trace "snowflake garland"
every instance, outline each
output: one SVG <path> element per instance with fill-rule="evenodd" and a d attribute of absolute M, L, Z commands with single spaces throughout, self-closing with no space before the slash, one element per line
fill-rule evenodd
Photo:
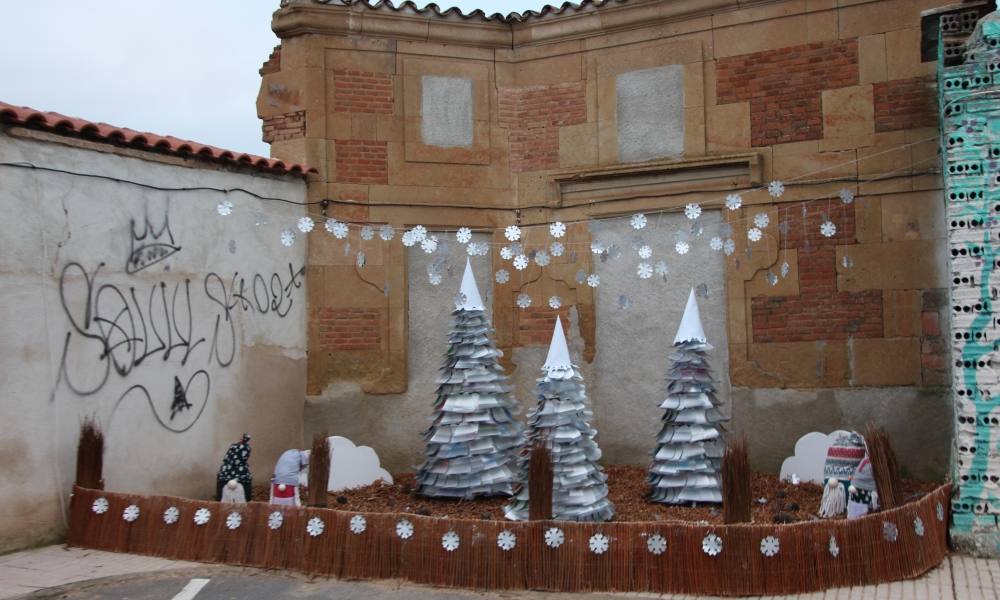
<path fill-rule="evenodd" d="M 441 544 L 444 549 L 449 552 L 455 551 L 460 546 L 460 539 L 457 533 L 452 530 L 444 534 L 441 539 Z"/>
<path fill-rule="evenodd" d="M 551 236 L 558 239 L 564 236 L 566 232 L 566 226 L 561 222 L 557 221 L 549 225 L 549 231 Z"/>
<path fill-rule="evenodd" d="M 724 242 L 723 249 L 726 256 L 732 255 L 735 251 L 735 241 L 732 239 L 728 239 Z"/>
<path fill-rule="evenodd" d="M 723 241 L 721 237 L 713 237 L 710 241 L 710 248 L 715 251 L 721 251 L 723 248 Z"/>
<path fill-rule="evenodd" d="M 297 223 L 297 227 L 301 233 L 307 233 L 312 232 L 315 226 L 315 223 L 313 219 L 309 217 L 301 217 Z"/>
<path fill-rule="evenodd" d="M 637 270 L 637 274 L 639 278 L 644 279 L 648 279 L 652 277 L 653 273 L 653 269 L 651 265 L 647 263 L 643 262 L 638 265 Z"/>
<path fill-rule="evenodd" d="M 637 251 L 638 255 L 641 259 L 647 259 L 651 258 L 652 254 L 652 249 L 649 245 L 641 245 Z"/>
<path fill-rule="evenodd" d="M 240 527 L 242 523 L 242 517 L 239 513 L 235 512 L 230 512 L 227 516 L 226 523 L 226 527 L 230 530 L 234 530 Z"/>
<path fill-rule="evenodd" d="M 294 244 L 295 240 L 295 233 L 290 229 L 286 229 L 281 232 L 280 237 L 280 243 L 286 247 L 290 247 Z"/>
<path fill-rule="evenodd" d="M 772 557 L 778 554 L 780 547 L 780 543 L 779 539 L 773 536 L 767 536 L 760 541 L 760 553 L 767 557 Z"/>
<path fill-rule="evenodd" d="M 714 533 L 710 533 L 704 537 L 702 541 L 702 548 L 704 553 L 710 556 L 716 556 L 721 553 L 723 545 L 722 539 Z"/>
<path fill-rule="evenodd" d="M 165 524 L 170 525 L 177 523 L 180 517 L 180 510 L 175 506 L 169 506 L 164 512 L 162 517 Z"/>
<path fill-rule="evenodd" d="M 456 236 L 457 241 L 463 244 L 470 242 L 472 237 L 472 232 L 470 228 L 466 227 L 462 227 L 457 231 Z"/>
<path fill-rule="evenodd" d="M 520 240 L 521 236 L 521 230 L 518 226 L 514 225 L 510 225 L 505 228 L 505 235 L 506 239 L 512 242 Z"/>
<path fill-rule="evenodd" d="M 509 246 L 505 246 L 501 248 L 500 253 L 501 258 L 505 260 L 511 260 L 514 255 L 513 250 Z"/>
<path fill-rule="evenodd" d="M 495 281 L 499 284 L 506 284 L 510 279 L 510 273 L 505 269 L 501 269 L 495 272 Z"/>
<path fill-rule="evenodd" d="M 589 274 L 586 279 L 587 285 L 592 288 L 597 288 L 600 284 L 600 279 L 599 275 L 595 274 Z"/>
<path fill-rule="evenodd" d="M 739 209 L 742 205 L 742 198 L 740 194 L 736 193 L 732 193 L 726 196 L 725 202 L 725 206 L 731 211 L 735 211 Z"/>
<path fill-rule="evenodd" d="M 410 230 L 414 242 L 419 243 L 423 241 L 427 236 L 427 228 L 421 225 L 417 225 Z"/>
<path fill-rule="evenodd" d="M 822 223 L 820 227 L 820 231 L 823 236 L 828 238 L 832 237 L 836 234 L 837 228 L 835 224 L 831 221 L 827 220 Z"/>
<path fill-rule="evenodd" d="M 100 497 L 95 499 L 93 503 L 91 508 L 94 513 L 100 515 L 106 513 L 109 508 L 110 502 L 106 499 L 108 498 Z"/>
<path fill-rule="evenodd" d="M 283 522 L 283 515 L 280 511 L 275 511 L 270 513 L 268 517 L 267 524 L 268 528 L 272 530 L 277 530 L 282 526 Z"/>
<path fill-rule="evenodd" d="M 373 227 L 369 225 L 364 225 L 360 230 L 360 236 L 363 240 L 368 241 L 374 239 L 375 231 Z"/>
<path fill-rule="evenodd" d="M 785 191 L 785 187 L 784 183 L 779 180 L 771 181 L 767 188 L 770 195 L 774 198 L 778 198 L 782 196 Z"/>
<path fill-rule="evenodd" d="M 123 520 L 130 523 L 136 521 L 140 514 L 140 509 L 136 504 L 131 504 L 124 509 L 122 516 Z"/>
<path fill-rule="evenodd" d="M 558 257 L 562 256 L 564 253 L 564 245 L 559 241 L 551 243 L 549 251 L 551 256 Z"/>
<path fill-rule="evenodd" d="M 402 519 L 396 523 L 396 533 L 399 538 L 405 540 L 410 539 L 414 532 L 414 526 L 408 519 Z"/>
<path fill-rule="evenodd" d="M 349 528 L 352 533 L 356 535 L 359 535 L 364 532 L 367 528 L 367 521 L 363 515 L 354 515 L 350 520 L 349 524 Z"/>
<path fill-rule="evenodd" d="M 839 191 L 839 198 L 843 204 L 847 205 L 852 203 L 855 198 L 854 192 L 847 188 L 845 188 Z"/>
<path fill-rule="evenodd" d="M 391 241 L 395 235 L 395 231 L 393 227 L 389 225 L 382 225 L 379 230 L 379 237 L 384 241 Z"/>
<path fill-rule="evenodd" d="M 590 537 L 588 544 L 591 552 L 598 555 L 603 554 L 609 549 L 610 541 L 608 537 L 601 533 L 596 533 Z"/>
<path fill-rule="evenodd" d="M 421 247 L 424 252 L 428 254 L 432 254 L 437 250 L 438 246 L 438 240 L 436 236 L 428 236 L 430 237 L 425 237 L 425 239 L 421 241 Z"/>
<path fill-rule="evenodd" d="M 548 301 L 549 307 L 557 311 L 562 305 L 562 299 L 558 296 L 551 296 Z"/>
<path fill-rule="evenodd" d="M 755 227 L 751 228 L 747 231 L 747 236 L 750 241 L 755 242 L 759 241 L 762 237 L 762 233 L 760 229 Z"/>
<path fill-rule="evenodd" d="M 522 293 L 517 296 L 516 302 L 517 306 L 522 309 L 526 309 L 530 307 L 532 302 L 530 296 L 526 293 Z"/>
<path fill-rule="evenodd" d="M 539 266 L 544 267 L 550 264 L 551 259 L 548 253 L 544 251 L 537 251 L 535 255 L 535 261 Z"/>
<path fill-rule="evenodd" d="M 647 549 L 652 554 L 658 556 L 664 553 L 667 548 L 667 541 L 661 534 L 653 534 L 647 538 Z"/>
<path fill-rule="evenodd" d="M 497 537 L 497 544 L 500 549 L 506 552 L 512 550 L 516 545 L 516 535 L 512 532 L 508 530 L 504 530 L 499 533 Z"/>
<path fill-rule="evenodd" d="M 349 226 L 345 223 L 334 220 L 331 226 L 329 220 L 326 225 L 327 230 L 337 239 L 343 239 L 347 237 L 349 233 Z"/>
<path fill-rule="evenodd" d="M 640 230 L 644 228 L 647 224 L 647 217 L 641 213 L 633 214 L 630 220 L 631 227 L 636 230 Z"/>
<path fill-rule="evenodd" d="M 325 524 L 323 520 L 318 517 L 313 517 L 308 522 L 306 528 L 307 533 L 312 537 L 318 537 L 325 531 Z"/>
<path fill-rule="evenodd" d="M 513 261 L 513 265 L 518 271 L 523 270 L 527 268 L 529 262 L 527 257 L 522 254 L 515 257 Z"/>
<path fill-rule="evenodd" d="M 690 248 L 689 242 L 682 241 L 678 241 L 675 245 L 675 250 L 678 254 L 683 255 L 687 254 Z"/>
<path fill-rule="evenodd" d="M 202 526 L 208 523 L 211 517 L 211 512 L 206 508 L 199 508 L 195 513 L 193 517 L 194 523 L 199 526 Z"/>
<path fill-rule="evenodd" d="M 547 529 L 544 535 L 544 539 L 547 546 L 554 549 L 560 547 L 564 542 L 565 537 L 564 533 L 561 529 L 554 527 Z"/>
<path fill-rule="evenodd" d="M 770 219 L 767 213 L 762 212 L 756 214 L 754 218 L 754 223 L 757 228 L 764 229 L 769 225 Z"/>
<path fill-rule="evenodd" d="M 695 220 L 701 215 L 702 211 L 701 207 L 696 203 L 690 203 L 685 206 L 684 213 L 686 217 L 690 220 Z"/>

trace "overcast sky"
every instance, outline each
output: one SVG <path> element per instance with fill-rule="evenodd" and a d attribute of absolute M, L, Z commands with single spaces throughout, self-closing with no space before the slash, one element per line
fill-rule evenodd
<path fill-rule="evenodd" d="M 278 40 L 270 30 L 270 17 L 280 0 L 172 0 L 156 2 L 145 0 L 35 0 L 5 2 L 0 20 L 0 101 L 155 133 L 172 135 L 234 150 L 268 155 L 268 146 L 261 141 L 261 130 L 254 106 L 260 80 L 258 70 Z M 444 0 L 438 6 L 456 5 L 467 12 L 478 7 L 489 13 L 536 9 L 546 4 L 546 0 Z"/>

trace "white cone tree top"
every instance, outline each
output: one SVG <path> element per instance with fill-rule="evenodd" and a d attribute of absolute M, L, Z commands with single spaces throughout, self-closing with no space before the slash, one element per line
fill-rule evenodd
<path fill-rule="evenodd" d="M 560 318 L 557 316 L 554 330 L 547 356 L 546 361 L 542 368 L 543 372 L 550 375 L 561 372 L 567 372 L 572 373 L 573 369 L 567 342 L 564 333 Z"/>
<path fill-rule="evenodd" d="M 674 341 L 675 345 L 686 342 L 695 341 L 707 343 L 707 339 L 701 322 L 699 309 L 697 303 L 694 289 L 692 288 L 690 292 L 686 307 Z"/>
<path fill-rule="evenodd" d="M 467 256 L 466 265 L 460 289 L 460 293 L 464 295 L 464 304 L 456 308 L 463 310 L 471 311 L 474 310 L 485 310 L 484 305 L 471 267 L 471 263 Z"/>

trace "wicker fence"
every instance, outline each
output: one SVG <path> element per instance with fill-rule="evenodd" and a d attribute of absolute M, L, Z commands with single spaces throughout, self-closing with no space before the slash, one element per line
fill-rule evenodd
<path fill-rule="evenodd" d="M 318 575 L 360 579 L 397 578 L 425 584 L 486 590 L 525 589 L 564 591 L 622 591 L 727 595 L 757 595 L 806 592 L 833 587 L 885 582 L 918 576 L 939 564 L 947 552 L 947 529 L 950 486 L 945 485 L 915 502 L 857 520 L 816 521 L 785 525 L 702 525 L 671 522 L 631 522 L 587 524 L 560 522 L 502 522 L 446 519 L 405 514 L 365 514 L 326 509 L 280 507 L 262 503 L 230 505 L 171 497 L 131 495 L 76 488 L 71 503 L 69 544 L 76 546 L 185 560 L 292 570 Z"/>

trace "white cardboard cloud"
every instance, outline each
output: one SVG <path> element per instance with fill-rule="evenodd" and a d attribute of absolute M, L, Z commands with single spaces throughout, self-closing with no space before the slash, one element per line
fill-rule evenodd
<path fill-rule="evenodd" d="M 811 432 L 803 436 L 796 442 L 793 455 L 783 461 L 780 473 L 780 478 L 785 481 L 794 473 L 804 482 L 809 481 L 822 485 L 824 481 L 824 467 L 828 450 L 832 443 L 841 435 L 850 433 L 838 429 L 828 435 L 820 432 Z"/>
<path fill-rule="evenodd" d="M 327 439 L 331 452 L 330 473 L 328 483 L 328 491 L 334 492 L 369 485 L 380 479 L 390 484 L 394 482 L 390 473 L 380 466 L 380 460 L 377 454 L 370 446 L 357 446 L 349 439 L 339 436 L 332 436 Z"/>

